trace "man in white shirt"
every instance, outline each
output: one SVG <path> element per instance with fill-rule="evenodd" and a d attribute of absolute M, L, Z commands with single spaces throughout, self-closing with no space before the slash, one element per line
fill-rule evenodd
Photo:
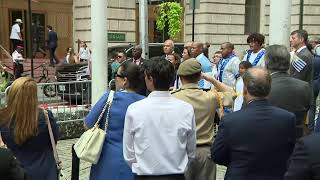
<path fill-rule="evenodd" d="M 23 72 L 23 63 L 24 59 L 22 55 L 23 49 L 23 47 L 21 46 L 17 46 L 15 51 L 12 53 L 13 63 L 14 78 L 16 79 L 20 77 Z"/>
<path fill-rule="evenodd" d="M 174 66 L 168 61 L 164 61 L 160 57 L 156 57 L 145 63 L 145 78 L 147 89 L 152 92 L 148 97 L 129 106 L 126 114 L 123 139 L 123 150 L 124 158 L 132 169 L 132 172 L 136 174 L 135 180 L 151 180 L 155 179 L 168 180 L 185 180 L 184 173 L 187 167 L 188 162 L 195 157 L 196 143 L 196 134 L 195 117 L 193 107 L 189 104 L 172 96 L 168 90 L 173 80 L 174 74 Z"/>
<path fill-rule="evenodd" d="M 249 44 L 250 49 L 246 51 L 246 53 L 243 59 L 243 61 L 249 61 L 252 65 L 253 66 L 264 67 L 265 65 L 264 58 L 265 50 L 263 47 L 265 36 L 259 33 L 252 33 L 252 34 L 248 36 L 247 40 L 248 46 Z"/>
<path fill-rule="evenodd" d="M 16 50 L 16 48 L 18 45 L 22 45 L 22 39 L 20 25 L 23 23 L 21 19 L 17 19 L 16 18 L 15 23 L 12 27 L 10 37 L 11 42 L 12 40 L 13 50 Z"/>

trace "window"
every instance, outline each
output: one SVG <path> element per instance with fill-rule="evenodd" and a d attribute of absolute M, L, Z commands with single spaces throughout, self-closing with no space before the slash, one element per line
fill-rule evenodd
<path fill-rule="evenodd" d="M 260 0 L 246 0 L 245 3 L 245 34 L 249 34 L 255 32 L 259 32 L 260 20 Z"/>

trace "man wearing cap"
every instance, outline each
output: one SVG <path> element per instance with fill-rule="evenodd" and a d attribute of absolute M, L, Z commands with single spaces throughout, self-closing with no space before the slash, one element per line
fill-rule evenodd
<path fill-rule="evenodd" d="M 16 18 L 15 23 L 12 27 L 10 37 L 11 42 L 12 40 L 13 50 L 16 50 L 16 48 L 18 45 L 22 45 L 22 39 L 20 25 L 23 23 L 21 19 L 17 19 Z"/>
<path fill-rule="evenodd" d="M 186 102 L 192 105 L 194 109 L 196 125 L 196 135 L 197 141 L 196 156 L 194 160 L 190 162 L 187 170 L 185 174 L 187 180 L 214 180 L 216 175 L 216 170 L 215 165 L 208 155 L 210 154 L 210 147 L 214 139 L 214 130 L 215 126 L 214 121 L 216 109 L 219 108 L 222 101 L 228 99 L 230 100 L 235 93 L 232 89 L 215 79 L 205 75 L 201 74 L 201 65 L 194 57 L 188 60 L 181 63 L 177 72 L 181 79 L 182 87 L 179 89 L 171 92 L 173 96 Z M 206 80 L 212 83 L 219 90 L 224 93 L 218 93 L 213 89 L 207 92 L 202 90 L 198 88 L 198 82 L 201 78 L 201 76 Z"/>
<path fill-rule="evenodd" d="M 20 77 L 23 72 L 23 63 L 24 59 L 22 55 L 23 49 L 23 47 L 21 46 L 17 46 L 15 51 L 12 53 L 13 63 L 14 78 L 16 79 Z"/>

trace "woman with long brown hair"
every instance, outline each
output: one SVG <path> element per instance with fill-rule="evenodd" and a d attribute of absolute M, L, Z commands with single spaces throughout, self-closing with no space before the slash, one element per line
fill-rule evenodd
<path fill-rule="evenodd" d="M 31 77 L 21 77 L 13 82 L 8 92 L 7 99 L 7 106 L 0 110 L 0 131 L 4 142 L 21 164 L 26 171 L 26 180 L 44 179 L 49 180 L 57 180 L 57 171 L 52 149 L 46 120 L 46 116 L 43 110 L 38 107 L 37 86 L 36 82 Z M 56 141 L 58 136 L 58 129 L 52 113 L 48 111 L 49 119 Z"/>

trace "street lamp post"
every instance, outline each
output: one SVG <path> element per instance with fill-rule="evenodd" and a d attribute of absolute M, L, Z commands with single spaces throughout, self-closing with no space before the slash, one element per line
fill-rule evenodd
<path fill-rule="evenodd" d="M 32 54 L 33 50 L 32 51 L 33 47 L 33 42 L 32 25 L 32 14 L 31 1 L 33 0 L 28 0 L 28 18 L 29 16 L 28 23 L 29 38 L 28 42 L 29 46 L 28 51 L 30 56 L 31 62 L 31 77 L 34 78 L 34 69 L 33 56 L 33 52 Z"/>
<path fill-rule="evenodd" d="M 140 38 L 140 45 L 144 53 L 143 52 L 142 56 L 144 59 L 149 59 L 148 36 L 148 5 L 147 0 L 140 0 L 139 5 L 139 20 Z"/>

